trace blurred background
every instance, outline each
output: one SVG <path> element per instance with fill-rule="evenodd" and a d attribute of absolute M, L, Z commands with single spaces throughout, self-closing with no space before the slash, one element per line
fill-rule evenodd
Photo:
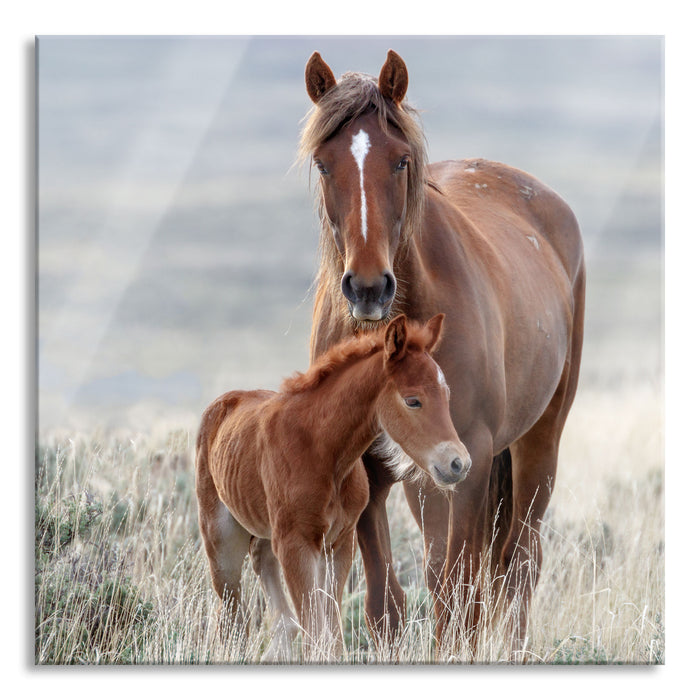
<path fill-rule="evenodd" d="M 315 176 L 306 164 L 294 165 L 301 122 L 310 105 L 304 86 L 304 64 L 313 51 L 319 50 L 337 77 L 349 69 L 377 75 L 390 47 L 402 55 L 409 68 L 408 101 L 421 110 L 431 159 L 481 157 L 504 162 L 532 173 L 562 195 L 577 215 L 584 237 L 588 269 L 586 333 L 580 392 L 615 392 L 641 384 L 660 396 L 663 379 L 663 57 L 662 37 L 572 36 L 448 37 L 43 37 L 37 39 L 38 209 L 38 430 L 116 428 L 147 430 L 157 420 L 194 428 L 204 407 L 221 392 L 234 388 L 276 388 L 284 376 L 307 367 L 318 226 L 313 194 Z"/>

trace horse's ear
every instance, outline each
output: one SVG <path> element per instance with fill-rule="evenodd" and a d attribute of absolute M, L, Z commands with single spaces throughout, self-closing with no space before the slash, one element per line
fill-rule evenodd
<path fill-rule="evenodd" d="M 387 327 L 385 334 L 385 362 L 396 362 L 405 356 L 407 340 L 406 316 L 402 314 L 393 319 Z"/>
<path fill-rule="evenodd" d="M 314 52 L 306 64 L 305 74 L 306 89 L 311 99 L 315 104 L 329 90 L 336 85 L 336 80 L 330 68 L 324 61 L 318 52 Z"/>
<path fill-rule="evenodd" d="M 430 333 L 430 339 L 426 345 L 426 351 L 430 353 L 436 349 L 441 339 L 443 324 L 445 313 L 439 313 L 427 322 L 426 327 Z"/>
<path fill-rule="evenodd" d="M 408 86 L 408 71 L 405 63 L 401 57 L 394 50 L 389 50 L 387 54 L 387 58 L 381 70 L 379 78 L 379 88 L 382 95 L 396 104 L 399 105 L 404 98 L 406 94 Z"/>

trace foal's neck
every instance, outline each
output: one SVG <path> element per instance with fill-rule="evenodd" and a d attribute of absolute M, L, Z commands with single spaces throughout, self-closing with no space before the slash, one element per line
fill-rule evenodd
<path fill-rule="evenodd" d="M 336 475 L 341 477 L 366 450 L 377 435 L 376 402 L 386 382 L 383 353 L 380 349 L 365 357 L 352 361 L 347 365 L 338 368 L 324 379 L 308 396 L 316 433 L 336 465 Z"/>

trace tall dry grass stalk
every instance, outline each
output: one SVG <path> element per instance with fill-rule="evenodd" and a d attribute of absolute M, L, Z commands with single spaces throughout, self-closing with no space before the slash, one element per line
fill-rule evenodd
<path fill-rule="evenodd" d="M 248 564 L 243 572 L 248 634 L 233 626 L 221 635 L 218 608 L 199 538 L 192 461 L 194 431 L 155 427 L 151 434 L 44 434 L 36 451 L 36 662 L 40 664 L 244 664 L 259 663 L 273 632 L 259 583 Z M 558 483 L 542 529 L 544 563 L 531 611 L 524 663 L 664 663 L 664 503 L 662 416 L 658 390 L 637 388 L 613 394 L 582 394 L 577 400 L 563 441 Z M 445 647 L 436 652 L 432 603 L 424 583 L 422 539 L 397 486 L 390 495 L 390 523 L 396 570 L 408 597 L 407 622 L 395 646 L 374 645 L 364 623 L 362 612 L 365 584 L 360 558 L 356 555 L 340 611 L 344 627 L 344 663 L 494 663 L 511 661 L 506 623 L 486 624 L 497 605 L 498 587 L 485 588 L 480 640 L 474 649 L 458 625 L 449 628 Z M 287 663 L 317 663 L 328 657 L 327 648 L 304 654 L 298 635 Z M 454 618 L 464 614 L 464 605 L 452 602 Z"/>

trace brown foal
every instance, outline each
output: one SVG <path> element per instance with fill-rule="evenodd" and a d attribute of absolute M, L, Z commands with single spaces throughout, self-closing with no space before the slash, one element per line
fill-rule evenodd
<path fill-rule="evenodd" d="M 441 313 L 422 325 L 398 316 L 384 328 L 340 343 L 318 359 L 306 373 L 295 375 L 283 383 L 279 393 L 267 391 L 231 391 L 216 399 L 204 412 L 197 441 L 196 480 L 200 527 L 215 589 L 225 609 L 241 623 L 241 568 L 249 551 L 275 616 L 275 633 L 263 661 L 289 659 L 290 646 L 300 626 L 304 633 L 304 657 L 337 661 L 343 651 L 340 609 L 343 587 L 352 564 L 357 520 L 367 505 L 369 494 L 368 478 L 360 458 L 371 446 L 384 459 L 392 458 L 398 479 L 410 472 L 419 479 L 426 473 L 440 491 L 452 490 L 469 473 L 471 457 L 455 431 L 449 412 L 449 392 L 443 373 L 431 355 L 440 338 L 444 318 Z M 287 603 L 280 574 L 280 566 L 296 613 L 296 620 Z"/>

